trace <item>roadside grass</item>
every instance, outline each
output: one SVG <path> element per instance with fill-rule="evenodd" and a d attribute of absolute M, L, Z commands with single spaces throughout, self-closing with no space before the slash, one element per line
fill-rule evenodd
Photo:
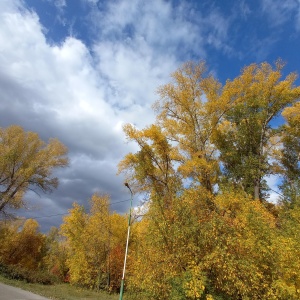
<path fill-rule="evenodd" d="M 42 296 L 46 297 L 50 299 L 61 300 L 115 300 L 119 299 L 119 295 L 115 294 L 110 294 L 103 292 L 98 292 L 75 287 L 68 284 L 63 284 L 47 285 L 27 283 L 23 281 L 8 279 L 0 275 L 0 282 L 9 285 L 23 289 Z"/>

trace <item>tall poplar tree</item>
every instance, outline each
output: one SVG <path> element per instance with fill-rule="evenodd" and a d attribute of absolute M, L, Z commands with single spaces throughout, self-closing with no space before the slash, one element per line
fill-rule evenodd
<path fill-rule="evenodd" d="M 264 181 L 265 177 L 275 172 L 271 155 L 270 154 L 275 146 L 272 142 L 282 135 L 274 123 L 276 119 L 286 107 L 294 104 L 300 98 L 300 87 L 295 86 L 296 74 L 292 73 L 282 79 L 282 74 L 283 64 L 278 60 L 274 69 L 269 63 L 252 64 L 243 69 L 241 75 L 232 80 L 227 81 L 222 91 L 221 99 L 226 102 L 233 102 L 232 107 L 227 112 L 222 123 L 219 127 L 218 133 L 214 136 L 214 140 L 220 152 L 220 159 L 224 168 L 226 180 L 240 186 L 247 193 L 251 194 L 256 199 L 263 199 L 267 187 Z"/>

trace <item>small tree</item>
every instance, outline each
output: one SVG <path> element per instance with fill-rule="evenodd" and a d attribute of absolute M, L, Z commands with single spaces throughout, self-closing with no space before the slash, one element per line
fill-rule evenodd
<path fill-rule="evenodd" d="M 36 189 L 44 192 L 48 192 L 57 187 L 58 183 L 58 179 L 52 176 L 52 172 L 54 168 L 67 166 L 68 160 L 66 156 L 67 148 L 61 142 L 56 139 L 49 139 L 48 145 L 40 139 L 37 133 L 31 132 L 26 132 L 19 126 L 14 125 L 7 128 L 0 128 L 0 213 L 6 213 L 7 209 L 17 209 L 24 206 L 23 196 L 28 189 Z"/>
<path fill-rule="evenodd" d="M 1 224 L 1 235 L 0 258 L 0 262 L 7 266 L 17 266 L 25 270 L 38 270 L 39 264 L 42 262 L 45 244 L 45 236 L 39 232 L 39 225 L 37 221 L 33 219 L 29 219 L 20 223 L 20 221 L 14 221 L 10 224 L 6 225 Z"/>
<path fill-rule="evenodd" d="M 104 195 L 94 194 L 90 200 L 91 207 L 90 212 L 86 212 L 83 206 L 76 203 L 73 204 L 73 208 L 69 211 L 69 215 L 65 216 L 61 228 L 61 234 L 66 238 L 66 242 L 68 249 L 67 267 L 69 267 L 70 283 L 96 289 L 106 289 L 110 291 L 117 291 L 120 287 L 121 279 L 127 228 L 127 218 L 116 213 L 110 213 L 109 206 L 110 199 L 108 195 Z"/>

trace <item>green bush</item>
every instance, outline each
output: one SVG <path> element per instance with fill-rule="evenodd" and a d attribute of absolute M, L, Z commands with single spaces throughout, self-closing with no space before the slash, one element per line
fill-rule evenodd
<path fill-rule="evenodd" d="M 59 279 L 55 276 L 44 271 L 38 270 L 29 270 L 22 268 L 18 266 L 8 266 L 1 264 L 0 265 L 0 273 L 5 277 L 10 279 L 19 280 L 25 281 L 29 283 L 37 283 L 46 285 L 50 285 L 55 283 L 59 281 Z"/>

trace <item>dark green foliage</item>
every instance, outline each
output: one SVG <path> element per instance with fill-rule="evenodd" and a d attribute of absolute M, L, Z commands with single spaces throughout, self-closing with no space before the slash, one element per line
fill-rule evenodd
<path fill-rule="evenodd" d="M 0 274 L 9 279 L 20 280 L 25 281 L 28 283 L 37 283 L 46 285 L 50 285 L 58 282 L 59 280 L 56 276 L 52 275 L 45 271 L 41 270 L 30 270 L 22 268 L 18 266 L 8 266 L 1 264 L 0 265 Z"/>

